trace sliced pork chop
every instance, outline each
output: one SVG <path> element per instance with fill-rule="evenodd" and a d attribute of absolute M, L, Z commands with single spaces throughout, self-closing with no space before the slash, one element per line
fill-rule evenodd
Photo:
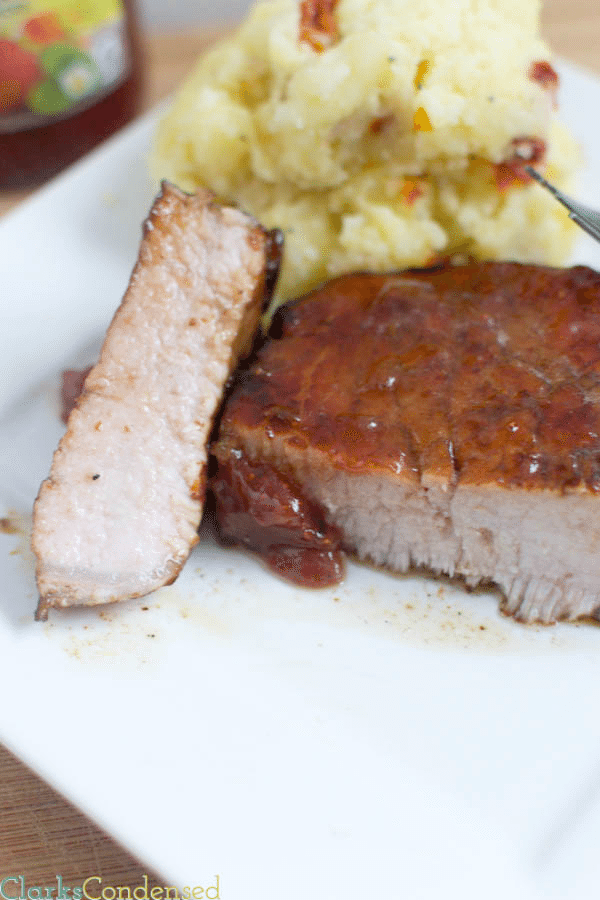
<path fill-rule="evenodd" d="M 37 558 L 37 578 L 40 597 L 37 618 L 45 618 L 50 607 L 96 604 L 142 596 L 175 579 L 197 538 L 205 493 L 207 442 L 225 385 L 239 358 L 249 351 L 275 265 L 277 240 L 241 211 L 218 205 L 209 191 L 190 196 L 165 183 L 145 223 L 139 257 L 124 298 L 111 323 L 98 361 L 86 378 L 83 392 L 68 421 L 67 430 L 54 456 L 50 476 L 42 485 L 35 504 L 32 545 Z"/>
<path fill-rule="evenodd" d="M 465 578 L 470 585 L 491 581 L 504 591 L 504 611 L 525 622 L 544 622 L 600 615 L 600 275 L 584 267 L 563 270 L 507 263 L 489 263 L 387 276 L 357 275 L 342 277 L 284 309 L 275 323 L 276 332 L 228 399 L 214 451 L 219 466 L 214 483 L 222 534 L 261 552 L 276 569 L 300 583 L 329 583 L 339 578 L 339 548 L 400 573 L 414 565 Z"/>

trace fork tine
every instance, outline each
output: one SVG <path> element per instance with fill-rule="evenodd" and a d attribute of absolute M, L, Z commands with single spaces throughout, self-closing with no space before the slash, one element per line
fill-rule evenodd
<path fill-rule="evenodd" d="M 530 165 L 525 165 L 525 171 L 540 184 L 552 193 L 560 202 L 564 203 L 567 197 L 549 182 L 536 170 Z"/>
<path fill-rule="evenodd" d="M 594 218 L 591 218 L 589 211 L 583 214 L 572 212 L 568 214 L 570 218 L 592 237 L 596 240 L 600 242 L 600 216 L 594 213 Z"/>
<path fill-rule="evenodd" d="M 569 212 L 569 216 L 572 220 L 591 236 L 598 241 L 600 241 L 600 213 L 590 209 L 575 201 L 568 197 L 549 182 L 532 167 L 527 165 L 524 170 L 541 185 L 547 189 Z"/>

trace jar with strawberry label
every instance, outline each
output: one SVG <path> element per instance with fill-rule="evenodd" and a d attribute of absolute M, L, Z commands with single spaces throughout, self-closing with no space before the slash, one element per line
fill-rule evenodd
<path fill-rule="evenodd" d="M 0 189 L 24 187 L 40 183 L 70 164 L 128 121 L 136 111 L 140 84 L 140 63 L 133 0 L 0 0 Z"/>

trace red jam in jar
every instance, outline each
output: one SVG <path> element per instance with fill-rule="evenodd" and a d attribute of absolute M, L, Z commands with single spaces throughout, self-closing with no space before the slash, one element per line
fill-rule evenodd
<path fill-rule="evenodd" d="M 40 183 L 70 164 L 131 119 L 137 108 L 140 84 L 140 61 L 132 0 L 0 0 L 0 189 L 27 187 Z"/>

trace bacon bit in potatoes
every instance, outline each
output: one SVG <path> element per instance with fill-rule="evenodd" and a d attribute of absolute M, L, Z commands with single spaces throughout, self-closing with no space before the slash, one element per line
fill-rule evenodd
<path fill-rule="evenodd" d="M 555 69 L 544 59 L 531 63 L 529 70 L 529 77 L 547 90 L 551 91 L 555 95 L 558 88 L 558 75 Z"/>
<path fill-rule="evenodd" d="M 433 129 L 428 115 L 426 111 L 423 107 L 419 107 L 414 114 L 413 125 L 413 130 L 416 131 L 431 132 Z"/>
<path fill-rule="evenodd" d="M 421 88 L 423 81 L 425 77 L 428 73 L 431 66 L 429 60 L 421 60 L 418 65 L 416 71 L 414 79 L 414 86 L 417 90 Z"/>
<path fill-rule="evenodd" d="M 529 184 L 532 180 L 525 170 L 527 164 L 536 164 L 542 160 L 546 151 L 546 144 L 543 140 L 536 138 L 517 138 L 512 141 L 514 149 L 513 156 L 506 161 L 494 166 L 496 186 L 500 193 L 517 184 L 524 185 Z"/>
<path fill-rule="evenodd" d="M 546 144 L 542 139 L 524 137 L 526 138 L 517 138 L 513 139 L 512 143 L 514 147 L 514 159 L 518 161 L 522 161 L 522 165 L 536 163 L 540 161 L 544 155 L 546 150 Z"/>
<path fill-rule="evenodd" d="M 400 192 L 404 200 L 408 206 L 412 206 L 417 199 L 424 194 L 424 189 L 421 181 L 416 179 L 405 179 Z"/>
<path fill-rule="evenodd" d="M 372 135 L 379 135 L 389 127 L 394 120 L 394 114 L 389 114 L 384 116 L 378 117 L 372 120 L 368 129 Z"/>
<path fill-rule="evenodd" d="M 338 37 L 338 29 L 333 13 L 337 0 L 302 0 L 300 7 L 300 42 L 308 43 L 316 52 L 321 52 L 331 45 Z"/>
<path fill-rule="evenodd" d="M 530 79 L 538 83 L 541 87 L 549 92 L 552 97 L 553 105 L 557 107 L 557 95 L 559 83 L 559 78 L 557 73 L 554 69 L 551 64 L 546 61 L 537 61 L 532 63 L 528 74 Z"/>
<path fill-rule="evenodd" d="M 517 171 L 508 164 L 502 163 L 495 165 L 495 181 L 497 190 L 501 193 L 503 193 L 513 186 L 526 184 L 532 179 L 523 171 Z"/>
<path fill-rule="evenodd" d="M 529 72 L 529 77 L 533 80 L 538 82 L 544 87 L 549 87 L 553 88 L 558 86 L 559 80 L 557 73 L 550 63 L 546 61 L 537 61 L 532 63 Z"/>

